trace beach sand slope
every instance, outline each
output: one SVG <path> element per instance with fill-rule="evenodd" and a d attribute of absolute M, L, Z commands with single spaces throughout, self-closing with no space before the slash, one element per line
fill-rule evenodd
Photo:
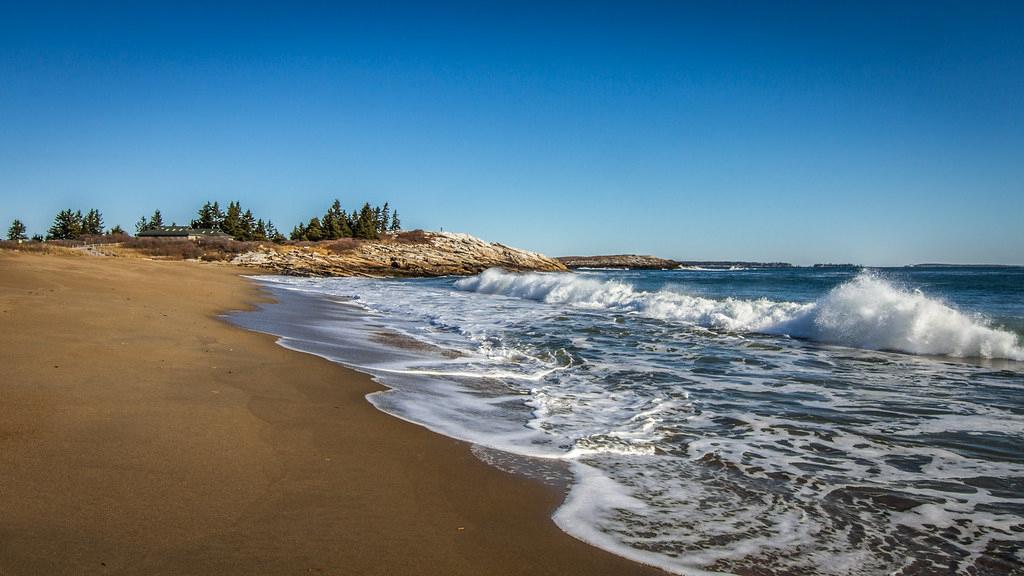
<path fill-rule="evenodd" d="M 562 497 L 552 489 L 493 469 L 474 458 L 466 445 L 377 412 L 363 397 L 379 387 L 367 377 L 321 359 L 281 348 L 268 336 L 244 331 L 216 318 L 218 314 L 264 298 L 236 267 L 122 258 L 29 255 L 5 252 L 0 260 L 0 574 L 652 574 L 659 573 L 590 547 L 560 532 L 548 518 Z"/>

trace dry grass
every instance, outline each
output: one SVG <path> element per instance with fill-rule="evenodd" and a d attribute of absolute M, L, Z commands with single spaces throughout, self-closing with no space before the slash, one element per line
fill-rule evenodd
<path fill-rule="evenodd" d="M 196 242 L 187 239 L 173 238 L 150 238 L 130 238 L 121 245 L 146 256 L 177 260 L 200 258 L 204 252 Z"/>
<path fill-rule="evenodd" d="M 401 232 L 390 236 L 392 240 L 398 243 L 405 244 L 426 244 L 430 243 L 430 237 L 428 233 L 421 229 L 411 231 Z"/>
<path fill-rule="evenodd" d="M 267 245 L 271 243 L 249 242 L 242 242 L 231 239 L 215 238 L 210 239 L 192 240 L 180 238 L 130 238 L 121 245 L 137 253 L 152 257 L 177 260 L 192 259 L 201 259 L 205 261 L 224 261 L 229 260 L 239 254 L 253 250 L 262 245 Z"/>
<path fill-rule="evenodd" d="M 71 248 L 81 244 L 73 241 L 51 241 L 47 242 L 27 241 L 19 242 L 6 240 L 0 242 L 0 249 L 7 250 L 45 254 L 66 254 L 77 252 Z"/>
<path fill-rule="evenodd" d="M 355 238 L 344 238 L 328 242 L 325 247 L 331 254 L 342 254 L 350 252 L 356 249 L 361 245 L 363 241 Z"/>

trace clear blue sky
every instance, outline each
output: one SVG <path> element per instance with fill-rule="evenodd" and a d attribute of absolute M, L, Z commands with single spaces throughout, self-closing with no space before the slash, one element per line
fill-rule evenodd
<path fill-rule="evenodd" d="M 100 207 L 108 225 L 130 226 L 158 206 L 168 221 L 187 222 L 205 199 L 238 200 L 287 231 L 339 197 L 347 209 L 365 200 L 397 206 L 407 227 L 455 230 L 555 255 L 633 252 L 680 258 L 858 262 L 881 265 L 926 261 L 1024 263 L 1024 3 L 926 2 L 684 3 L 432 3 L 368 3 L 351 7 L 298 3 L 83 3 L 0 2 L 0 225 L 20 217 L 32 233 L 44 232 L 56 210 Z"/>

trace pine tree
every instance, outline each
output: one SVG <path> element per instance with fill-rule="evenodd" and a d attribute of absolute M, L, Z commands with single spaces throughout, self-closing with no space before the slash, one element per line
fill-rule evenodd
<path fill-rule="evenodd" d="M 82 227 L 82 216 L 80 211 L 72 212 L 69 208 L 59 212 L 56 216 L 53 224 L 49 229 L 47 235 L 47 239 L 58 240 L 70 240 L 77 239 L 81 233 Z"/>
<path fill-rule="evenodd" d="M 317 217 L 313 217 L 309 221 L 306 227 L 305 239 L 315 242 L 323 239 L 323 232 L 320 221 Z"/>
<path fill-rule="evenodd" d="M 212 228 L 217 229 L 221 228 L 225 215 L 219 206 L 219 202 L 214 201 L 211 209 L 212 213 L 212 221 L 213 225 Z"/>
<path fill-rule="evenodd" d="M 381 218 L 379 230 L 382 234 L 389 231 L 389 218 L 390 216 L 389 203 L 385 202 L 381 212 Z"/>
<path fill-rule="evenodd" d="M 267 239 L 275 243 L 280 243 L 286 240 L 285 236 L 280 232 L 272 222 L 268 220 L 266 224 L 266 235 Z"/>
<path fill-rule="evenodd" d="M 198 210 L 198 218 L 191 221 L 191 227 L 198 229 L 212 229 L 216 228 L 218 224 L 215 214 L 214 204 L 207 202 Z M 218 207 L 216 211 L 220 211 Z"/>
<path fill-rule="evenodd" d="M 98 209 L 92 208 L 86 215 L 83 220 L 82 227 L 82 234 L 93 235 L 103 235 L 103 220 L 102 215 Z"/>
<path fill-rule="evenodd" d="M 395 209 L 392 214 L 391 218 L 390 231 L 397 234 L 401 229 L 401 225 L 397 209 Z"/>
<path fill-rule="evenodd" d="M 242 214 L 239 202 L 230 202 L 227 211 L 222 220 L 220 227 L 222 231 L 239 240 L 242 232 L 241 227 Z"/>
<path fill-rule="evenodd" d="M 377 239 L 377 227 L 373 208 L 367 203 L 365 203 L 359 214 L 354 231 L 354 237 L 364 239 Z"/>
<path fill-rule="evenodd" d="M 331 207 L 327 210 L 321 223 L 324 233 L 325 239 L 337 239 L 350 236 L 351 232 L 348 225 L 346 214 L 342 208 L 339 200 L 335 199 Z"/>
<path fill-rule="evenodd" d="M 382 214 L 382 210 L 380 206 L 377 206 L 373 208 L 372 214 L 374 231 L 375 235 L 379 235 L 381 231 Z"/>
<path fill-rule="evenodd" d="M 149 221 L 149 229 L 155 229 L 164 226 L 162 215 L 159 209 L 156 209 L 153 214 Z"/>
<path fill-rule="evenodd" d="M 120 225 L 115 225 L 114 227 L 109 230 L 108 234 L 111 235 L 123 235 L 127 234 L 125 232 Z"/>
<path fill-rule="evenodd" d="M 19 220 L 14 219 L 8 231 L 7 238 L 12 241 L 18 241 L 27 240 L 28 238 L 25 225 Z"/>
<path fill-rule="evenodd" d="M 246 241 L 253 241 L 256 231 L 256 219 L 250 210 L 246 210 L 240 220 L 240 237 L 235 239 Z"/>
<path fill-rule="evenodd" d="M 256 241 L 264 241 L 268 239 L 266 223 L 260 218 L 256 223 L 254 230 L 252 239 Z"/>
<path fill-rule="evenodd" d="M 304 224 L 300 223 L 294 227 L 289 238 L 293 241 L 302 241 L 306 239 L 306 229 Z"/>
<path fill-rule="evenodd" d="M 146 231 L 150 229 L 150 225 L 149 221 L 145 216 L 141 216 L 137 222 L 135 226 L 137 234 Z"/>

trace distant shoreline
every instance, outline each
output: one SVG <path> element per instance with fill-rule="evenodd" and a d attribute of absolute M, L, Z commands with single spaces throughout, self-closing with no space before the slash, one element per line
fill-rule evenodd
<path fill-rule="evenodd" d="M 710 269 L 714 270 L 745 269 L 830 268 L 1001 268 L 1020 268 L 1024 265 L 1004 264 L 968 264 L 924 263 L 889 266 L 877 266 L 849 263 L 819 263 L 804 266 L 783 262 L 692 260 L 675 260 L 648 255 L 618 254 L 619 255 L 562 256 L 554 258 L 570 269 L 627 269 L 644 270 L 673 269 Z"/>

